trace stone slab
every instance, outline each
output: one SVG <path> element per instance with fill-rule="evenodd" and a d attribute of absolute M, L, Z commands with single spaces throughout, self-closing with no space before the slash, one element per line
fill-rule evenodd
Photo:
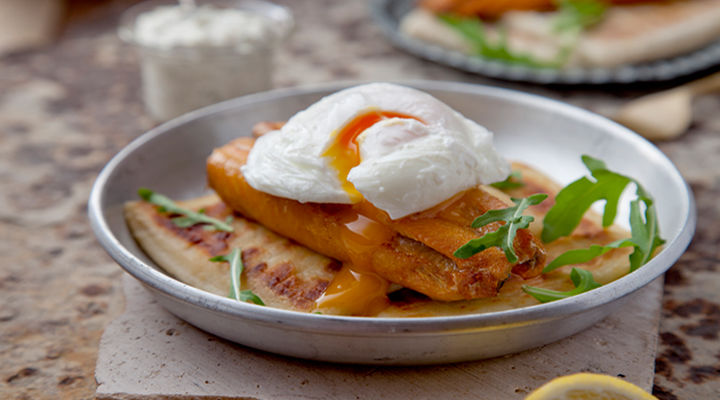
<path fill-rule="evenodd" d="M 662 284 L 661 278 L 633 295 L 622 309 L 586 331 L 552 344 L 510 356 L 475 362 L 426 367 L 382 367 L 337 365 L 286 358 L 243 347 L 212 336 L 184 322 L 165 311 L 139 283 L 126 275 L 123 283 L 126 299 L 126 311 L 108 326 L 101 340 L 96 371 L 98 399 L 310 399 L 346 399 L 411 398 L 415 400 L 447 398 L 484 399 L 521 399 L 532 390 L 554 377 L 582 371 L 598 372 L 622 377 L 648 390 L 652 387 Z"/>

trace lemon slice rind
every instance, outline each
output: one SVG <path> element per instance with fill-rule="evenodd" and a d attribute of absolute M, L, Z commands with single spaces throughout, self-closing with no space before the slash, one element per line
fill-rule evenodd
<path fill-rule="evenodd" d="M 648 393 L 639 387 L 631 383 L 621 379 L 607 375 L 590 373 L 579 373 L 556 378 L 545 384 L 528 395 L 524 400 L 657 400 L 657 398 Z"/>

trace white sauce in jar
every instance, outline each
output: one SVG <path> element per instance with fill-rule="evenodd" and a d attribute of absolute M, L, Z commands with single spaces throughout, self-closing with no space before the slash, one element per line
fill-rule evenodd
<path fill-rule="evenodd" d="M 272 87 L 272 65 L 274 49 L 284 34 L 280 24 L 262 15 L 238 9 L 202 5 L 195 8 L 176 6 L 161 6 L 141 14 L 136 18 L 133 28 L 133 42 L 139 46 L 141 53 L 141 69 L 143 81 L 143 96 L 149 112 L 155 120 L 164 121 L 198 108 L 231 98 L 268 89 Z"/>
<path fill-rule="evenodd" d="M 171 49 L 177 47 L 230 47 L 239 52 L 252 51 L 259 47 L 265 46 L 277 34 L 272 27 L 272 21 L 264 17 L 241 10 L 218 8 L 204 5 L 194 8 L 190 8 L 178 6 L 163 6 L 141 15 L 137 18 L 135 30 L 135 38 L 140 45 L 161 49 Z"/>

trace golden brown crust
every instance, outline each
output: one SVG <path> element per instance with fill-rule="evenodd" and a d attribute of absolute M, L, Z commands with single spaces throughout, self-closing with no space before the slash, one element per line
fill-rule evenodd
<path fill-rule="evenodd" d="M 257 138 L 269 132 L 280 129 L 286 123 L 281 121 L 274 122 L 263 121 L 265 122 L 259 122 L 254 125 L 252 129 L 252 137 Z"/>

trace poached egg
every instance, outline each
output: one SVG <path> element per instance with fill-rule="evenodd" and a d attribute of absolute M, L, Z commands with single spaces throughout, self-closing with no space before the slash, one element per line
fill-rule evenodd
<path fill-rule="evenodd" d="M 365 200 L 388 214 L 391 219 L 398 219 L 430 208 L 469 188 L 506 179 L 510 171 L 509 164 L 494 150 L 492 133 L 428 94 L 415 89 L 388 83 L 373 83 L 352 87 L 329 95 L 292 117 L 281 129 L 270 132 L 257 139 L 242 170 L 245 179 L 256 190 L 302 202 L 353 204 Z"/>

